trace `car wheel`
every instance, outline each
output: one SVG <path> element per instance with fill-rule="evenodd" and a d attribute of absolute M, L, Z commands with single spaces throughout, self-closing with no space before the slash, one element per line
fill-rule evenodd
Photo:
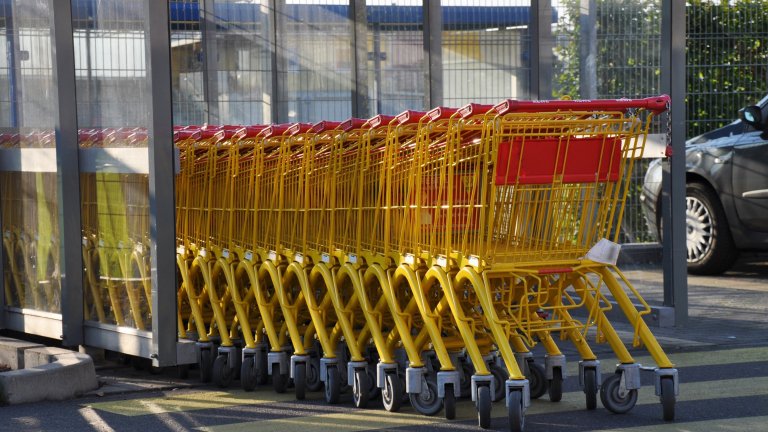
<path fill-rule="evenodd" d="M 689 183 L 686 188 L 686 235 L 688 272 L 694 274 L 719 274 L 731 267 L 738 255 L 722 206 L 715 192 L 708 186 L 701 183 Z"/>

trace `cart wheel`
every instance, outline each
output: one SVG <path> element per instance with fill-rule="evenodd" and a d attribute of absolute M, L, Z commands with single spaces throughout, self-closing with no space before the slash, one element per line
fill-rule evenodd
<path fill-rule="evenodd" d="M 382 401 L 383 405 L 388 412 L 396 412 L 401 408 L 403 391 L 402 382 L 396 373 L 387 373 L 385 377 L 385 385 L 381 392 L 382 394 Z"/>
<path fill-rule="evenodd" d="M 490 428 L 491 420 L 491 398 L 489 385 L 484 385 L 477 388 L 477 395 L 476 402 L 477 400 L 478 423 L 481 428 L 486 429 Z"/>
<path fill-rule="evenodd" d="M 182 364 L 176 366 L 177 377 L 180 379 L 187 379 L 189 378 L 189 374 L 190 366 L 189 364 Z"/>
<path fill-rule="evenodd" d="M 460 383 L 461 397 L 464 398 L 471 397 L 471 377 L 474 373 L 474 369 L 471 364 L 466 362 L 462 362 L 462 375 Z"/>
<path fill-rule="evenodd" d="M 454 384 L 446 384 L 445 389 L 445 394 L 443 399 L 443 403 L 445 411 L 445 418 L 449 420 L 455 419 L 456 415 L 456 401 L 454 391 Z"/>
<path fill-rule="evenodd" d="M 524 423 L 525 419 L 522 407 L 522 392 L 518 390 L 510 391 L 508 409 L 508 414 L 509 428 L 511 432 L 522 432 L 524 428 Z"/>
<path fill-rule="evenodd" d="M 592 368 L 584 368 L 584 391 L 586 395 L 586 406 L 587 410 L 595 410 L 597 405 L 597 373 L 596 369 Z"/>
<path fill-rule="evenodd" d="M 562 374 L 562 370 L 558 367 L 553 368 L 553 378 L 549 381 L 548 390 L 550 401 L 555 402 L 559 402 L 562 398 L 563 391 L 562 388 L 563 381 Z"/>
<path fill-rule="evenodd" d="M 353 401 L 356 408 L 366 408 L 368 403 L 368 399 L 369 395 L 368 392 L 370 385 L 368 375 L 364 369 L 358 369 L 354 371 L 354 377 L 352 389 Z"/>
<path fill-rule="evenodd" d="M 275 363 L 272 367 L 272 379 L 273 387 L 276 393 L 285 393 L 287 388 L 288 375 L 281 374 L 280 367 L 280 363 Z"/>
<path fill-rule="evenodd" d="M 530 372 L 528 377 L 527 377 L 530 383 L 530 397 L 533 399 L 537 399 L 544 395 L 547 391 L 547 383 L 544 368 L 540 365 L 532 361 L 528 362 L 528 368 Z"/>
<path fill-rule="evenodd" d="M 509 375 L 505 369 L 498 365 L 493 364 L 489 369 L 493 377 L 495 384 L 494 392 L 492 396 L 492 402 L 496 402 L 505 398 L 505 382 Z"/>
<path fill-rule="evenodd" d="M 319 359 L 311 358 L 307 364 L 307 390 L 311 392 L 315 392 L 319 391 L 322 387 L 322 382 L 320 379 L 320 370 Z"/>
<path fill-rule="evenodd" d="M 255 365 L 255 360 L 253 356 L 248 356 L 243 359 L 241 366 L 240 374 L 241 386 L 245 391 L 252 391 L 256 388 L 257 382 L 256 372 Z"/>
<path fill-rule="evenodd" d="M 604 381 L 600 391 L 601 400 L 605 408 L 614 413 L 618 414 L 622 414 L 631 410 L 636 404 L 638 395 L 636 389 L 622 391 L 620 387 L 621 379 L 621 373 L 616 373 Z"/>
<path fill-rule="evenodd" d="M 267 355 L 266 351 L 263 351 L 258 357 L 254 356 L 254 360 L 256 372 L 256 380 L 258 385 L 262 385 L 266 384 L 268 380 Z"/>
<path fill-rule="evenodd" d="M 146 361 L 148 359 L 146 359 L 139 357 L 131 357 L 130 362 L 132 366 L 135 371 L 142 371 L 148 368 L 151 364 Z"/>
<path fill-rule="evenodd" d="M 675 416 L 675 408 L 676 398 L 674 392 L 674 383 L 672 378 L 665 377 L 661 379 L 661 393 L 660 397 L 663 410 L 663 420 L 668 421 L 673 421 Z"/>
<path fill-rule="evenodd" d="M 325 385 L 325 399 L 328 404 L 336 404 L 339 402 L 340 392 L 340 381 L 339 372 L 337 367 L 329 366 L 327 369 L 327 373 Z"/>
<path fill-rule="evenodd" d="M 213 382 L 220 387 L 224 388 L 229 386 L 231 384 L 233 377 L 233 370 L 229 368 L 227 360 L 228 355 L 218 355 L 214 361 L 212 370 L 212 374 Z"/>
<path fill-rule="evenodd" d="M 368 367 L 367 372 L 369 387 L 368 395 L 369 401 L 375 400 L 381 394 L 381 390 L 376 385 L 376 374 L 375 367 Z"/>
<path fill-rule="evenodd" d="M 307 374 L 307 363 L 296 363 L 294 371 L 294 381 L 296 396 L 297 400 L 304 400 L 306 396 L 307 380 L 306 376 Z"/>
<path fill-rule="evenodd" d="M 205 349 L 200 352 L 201 353 L 199 366 L 200 374 L 200 378 L 201 382 L 206 383 L 211 381 L 212 377 L 212 354 L 211 350 Z"/>
<path fill-rule="evenodd" d="M 436 384 L 429 380 L 422 378 L 422 391 L 419 393 L 410 393 L 409 396 L 411 404 L 419 413 L 428 416 L 432 416 L 438 413 L 442 407 L 442 401 L 438 396 Z"/>

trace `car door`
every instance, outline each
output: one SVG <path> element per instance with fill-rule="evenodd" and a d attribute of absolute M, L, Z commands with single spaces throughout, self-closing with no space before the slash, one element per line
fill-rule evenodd
<path fill-rule="evenodd" d="M 759 130 L 743 133 L 736 143 L 732 161 L 732 181 L 733 199 L 738 216 L 743 225 L 750 230 L 768 232 L 768 141 L 761 139 Z"/>

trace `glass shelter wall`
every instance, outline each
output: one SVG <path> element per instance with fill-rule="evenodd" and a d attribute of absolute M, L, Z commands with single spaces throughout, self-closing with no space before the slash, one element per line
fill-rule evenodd
<path fill-rule="evenodd" d="M 175 171 L 153 172 L 156 151 L 175 152 L 170 137 L 174 125 L 244 125 L 335 120 L 428 109 L 438 105 L 459 107 L 470 102 L 492 104 L 508 98 L 597 97 L 640 97 L 660 92 L 661 0 L 308 0 L 70 0 L 71 16 L 54 15 L 56 0 L 0 0 L 0 231 L 2 235 L 0 326 L 13 327 L 12 315 L 67 316 L 62 266 L 68 256 L 82 256 L 82 312 L 87 342 L 149 357 L 148 349 L 129 349 L 131 343 L 111 338 L 105 331 L 148 341 L 158 332 L 157 313 L 177 310 L 174 303 L 153 311 L 159 290 L 177 290 L 180 286 L 157 287 L 157 272 L 176 272 L 173 268 L 152 268 L 152 260 L 173 250 L 154 250 L 153 230 L 173 230 L 173 210 L 168 210 L 158 223 L 150 207 L 157 187 L 173 192 Z M 77 166 L 80 177 L 80 218 L 65 219 L 63 205 L 61 151 L 57 118 L 76 108 Z M 74 86 L 58 88 L 55 27 L 63 19 L 72 25 Z M 152 9 L 168 12 L 169 41 L 160 41 L 169 54 L 153 65 L 153 36 L 162 33 L 150 29 Z M 646 241 L 639 206 L 631 203 L 626 241 Z M 76 224 L 82 233 L 82 243 L 63 245 L 60 232 Z M 153 92 L 153 73 L 167 65 L 170 84 Z M 75 88 L 74 100 L 59 100 L 57 89 Z M 159 128 L 168 134 L 164 142 L 154 142 Z M 155 97 L 159 91 L 169 91 L 169 103 Z M 156 123 L 158 111 L 173 117 Z M 62 335 L 49 327 L 45 334 Z M 168 328 L 176 326 L 175 313 Z"/>
<path fill-rule="evenodd" d="M 34 316 L 50 312 L 55 320 L 61 310 L 61 282 L 59 228 L 59 203 L 54 126 L 58 110 L 53 67 L 51 27 L 52 23 L 51 1 L 46 0 L 0 2 L 0 92 L 0 197 L 2 244 L 2 276 L 4 302 L 13 316 L 27 311 Z M 58 330 L 49 328 L 42 332 Z"/>
<path fill-rule="evenodd" d="M 73 17 L 81 175 L 82 219 L 85 295 L 85 319 L 92 322 L 151 331 L 151 294 L 149 232 L 147 126 L 149 122 L 147 88 L 145 8 L 141 0 L 106 0 L 95 3 L 78 1 L 73 3 Z"/>

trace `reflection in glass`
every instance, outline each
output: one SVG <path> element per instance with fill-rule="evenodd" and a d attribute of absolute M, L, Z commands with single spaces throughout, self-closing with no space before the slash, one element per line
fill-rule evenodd
<path fill-rule="evenodd" d="M 28 0 L 0 3 L 0 92 L 0 197 L 3 270 L 3 279 L 5 302 L 8 306 L 60 313 L 61 280 L 60 267 L 58 204 L 55 139 L 53 128 L 57 115 L 56 86 L 52 72 L 51 7 L 49 0 Z"/>
<path fill-rule="evenodd" d="M 505 98 L 528 99 L 530 69 L 529 0 L 475 0 L 469 1 L 444 3 L 442 43 L 443 83 L 444 105 L 449 106 L 462 106 L 468 103 L 494 104 Z"/>
<path fill-rule="evenodd" d="M 148 123 L 147 72 L 145 60 L 145 15 L 144 2 L 140 0 L 103 0 L 96 2 L 73 2 L 74 27 L 81 177 L 85 313 L 86 320 L 145 330 L 151 330 L 151 280 L 150 276 L 147 149 L 148 141 L 146 127 Z"/>
<path fill-rule="evenodd" d="M 351 24 L 348 15 L 348 7 L 331 1 L 318 1 L 311 4 L 277 4 L 277 10 L 269 12 L 276 14 L 277 28 L 277 46 L 278 122 L 317 122 L 323 120 L 342 121 L 351 116 L 352 74 L 352 49 L 350 41 Z"/>
<path fill-rule="evenodd" d="M 369 86 L 369 97 L 372 115 L 379 114 L 394 115 L 409 109 L 424 109 L 426 86 L 424 76 L 424 62 L 425 58 L 422 16 L 422 7 L 410 5 L 401 6 L 383 5 L 379 1 L 367 0 L 368 29 L 368 45 L 370 49 L 368 57 L 368 82 L 373 84 Z"/>

